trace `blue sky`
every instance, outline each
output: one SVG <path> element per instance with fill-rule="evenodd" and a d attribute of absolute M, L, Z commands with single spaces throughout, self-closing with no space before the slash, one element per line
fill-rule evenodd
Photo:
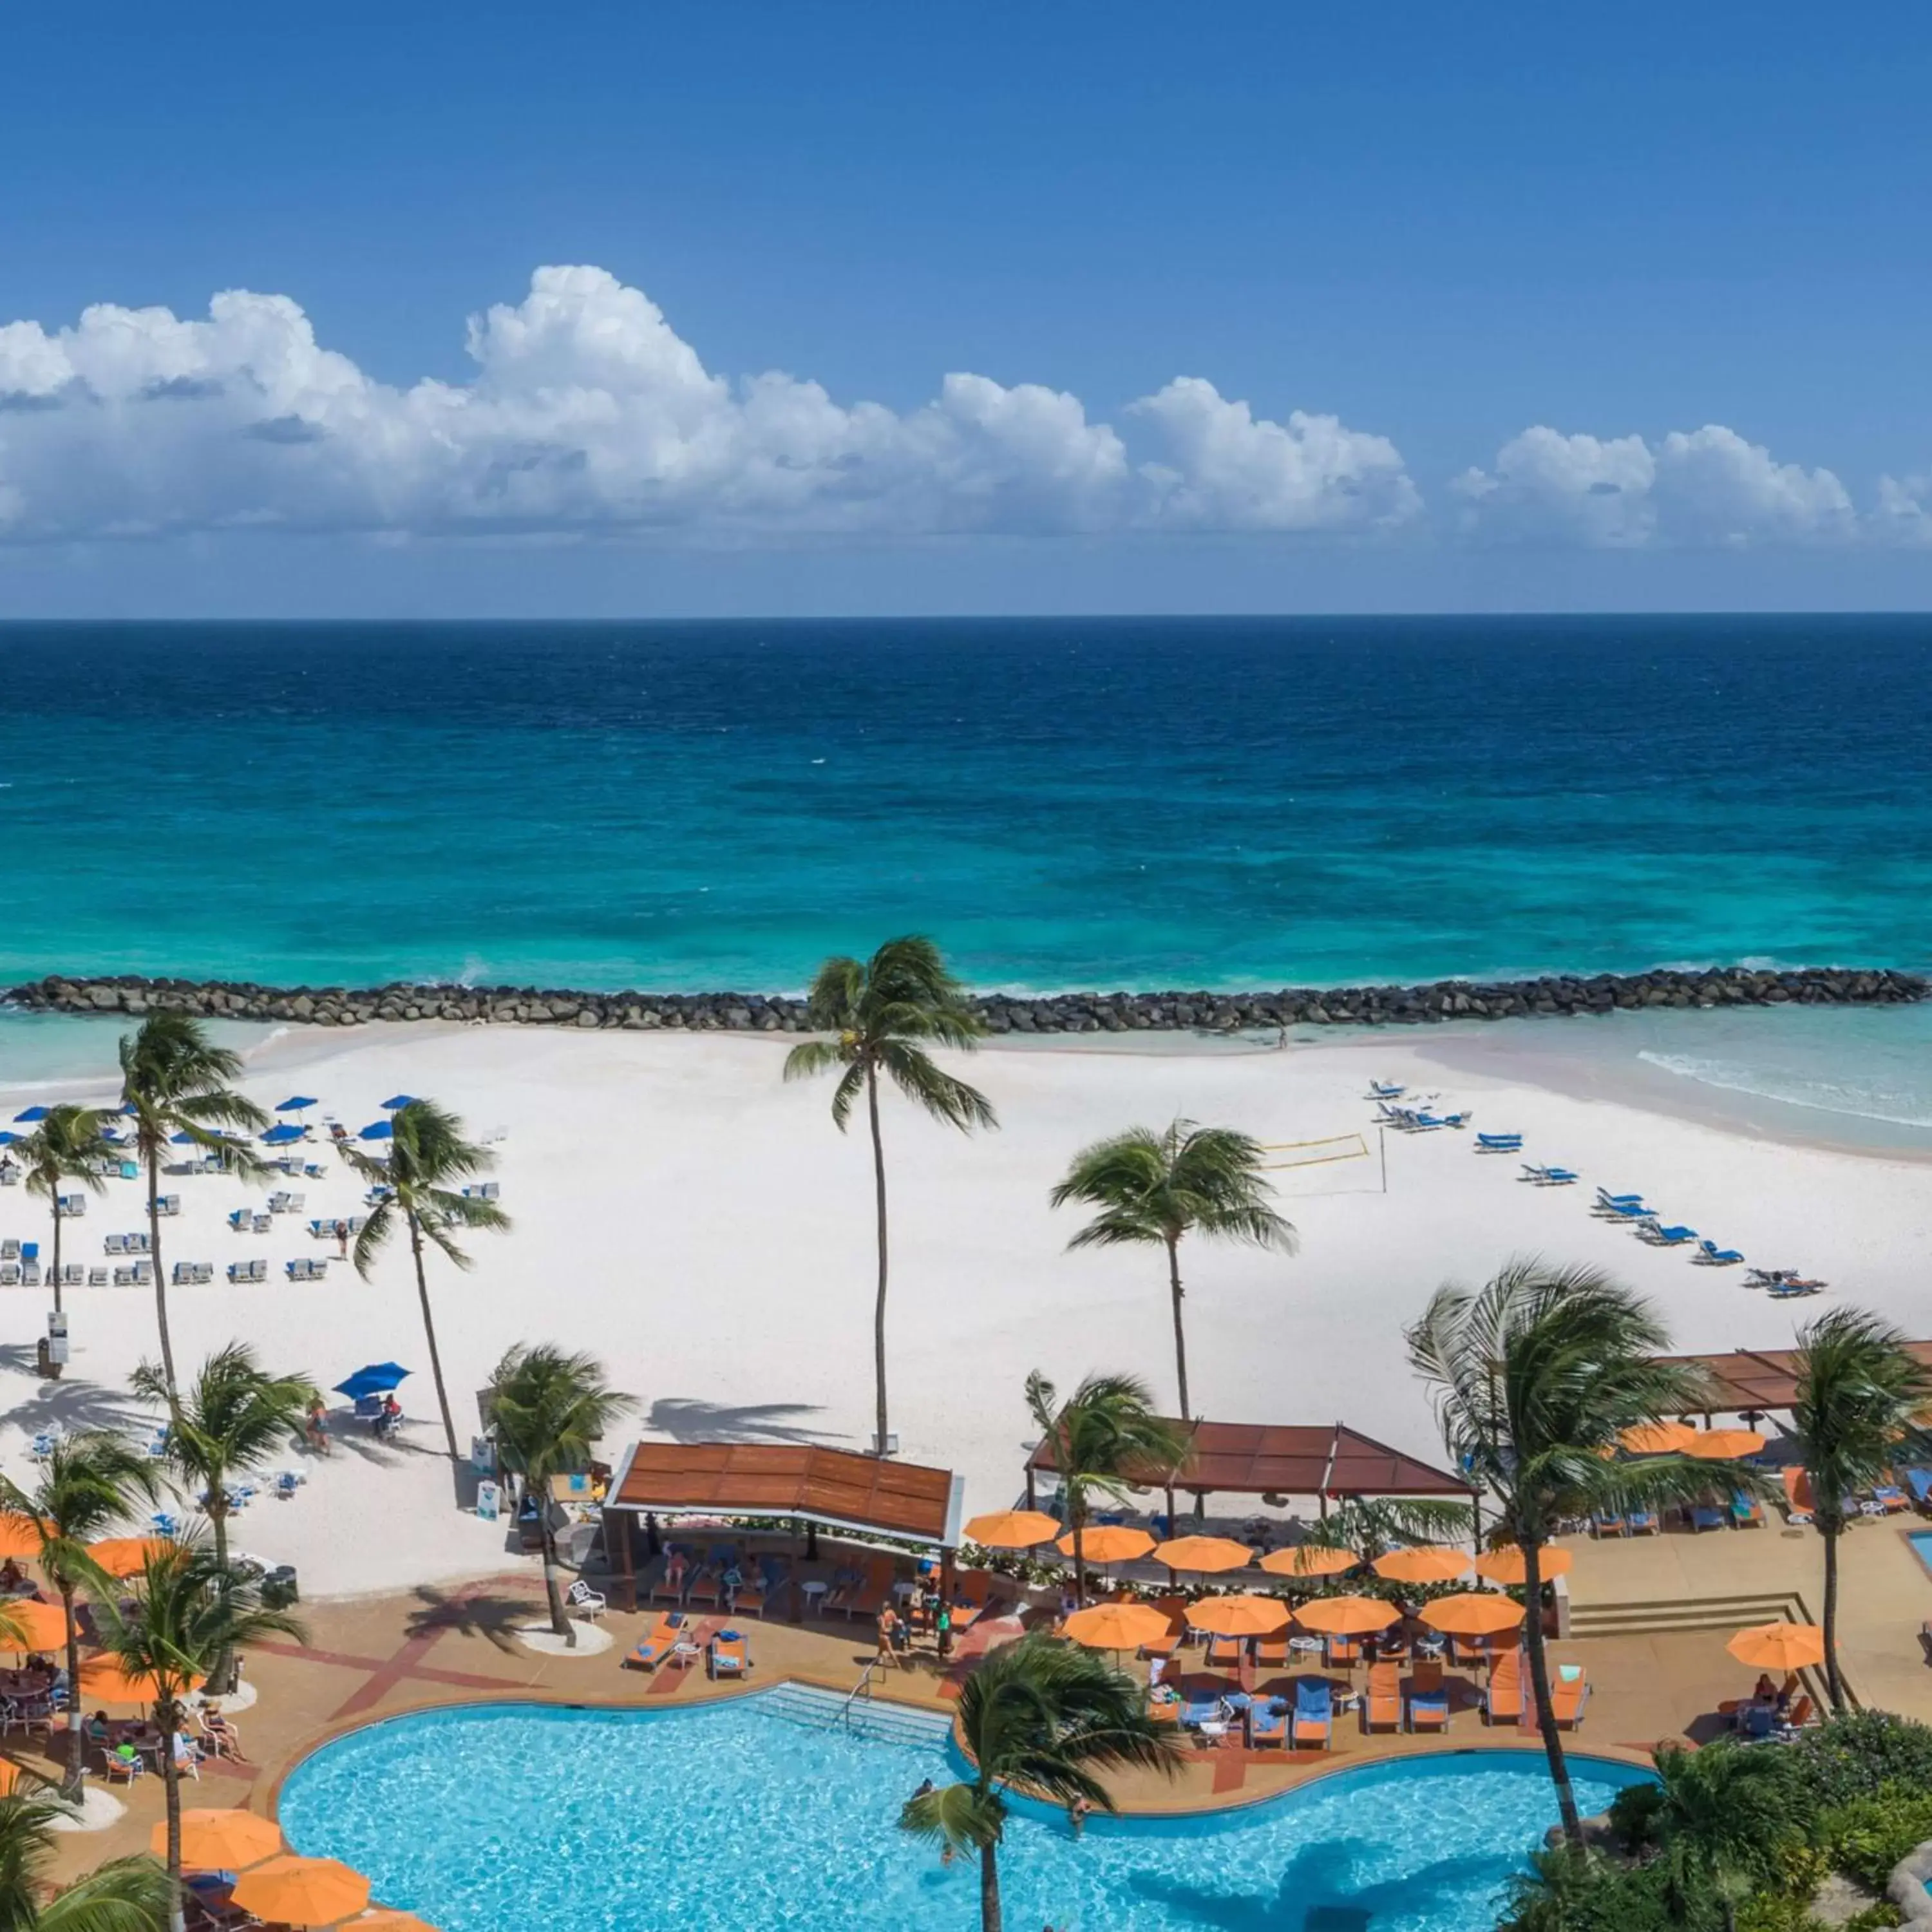
<path fill-rule="evenodd" d="M 1059 7 L 338 5 L 304 14 L 187 3 L 10 20 L 0 194 L 0 612 L 202 613 L 1848 606 L 1932 602 L 1932 420 L 1925 380 L 1932 21 L 1910 6 L 1564 8 Z"/>

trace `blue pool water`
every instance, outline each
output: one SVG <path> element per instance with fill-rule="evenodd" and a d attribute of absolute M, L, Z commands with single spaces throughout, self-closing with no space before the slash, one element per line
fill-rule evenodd
<path fill-rule="evenodd" d="M 494 1706 L 429 1712 L 365 1728 L 328 1745 L 298 1767 L 283 1789 L 279 1815 L 289 1840 L 302 1853 L 338 1857 L 371 1876 L 378 1900 L 416 1910 L 446 1932 L 648 1932 L 676 1927 L 692 1932 L 904 1932 L 977 1926 L 977 1876 L 896 1830 L 898 1807 L 922 1780 L 958 1774 L 946 1745 L 884 1742 L 801 1725 L 762 1708 L 757 1697 L 706 1708 L 639 1713 Z M 1540 1754 L 1512 1751 L 1390 1763 L 1339 1774 L 1254 1809 L 1207 1820 L 1096 1822 L 1075 1843 L 1060 1820 L 1030 1811 L 1010 1822 L 1001 1868 L 1007 1924 L 1024 1932 L 1049 1924 L 1066 1932 L 1301 1932 L 1316 1907 L 1342 1909 L 1311 1921 L 1379 1932 L 1488 1932 L 1498 1889 L 1556 1817 Z M 1599 1810 L 1642 1771 L 1587 1757 L 1574 1761 L 1584 1810 Z"/>
<path fill-rule="evenodd" d="M 1932 1530 L 1922 1530 L 1909 1532 L 1907 1540 L 1914 1552 L 1929 1574 L 1932 1574 Z"/>

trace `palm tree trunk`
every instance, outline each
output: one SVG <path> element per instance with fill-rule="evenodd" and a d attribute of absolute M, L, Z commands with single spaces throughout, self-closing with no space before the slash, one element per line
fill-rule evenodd
<path fill-rule="evenodd" d="M 170 1918 L 172 1932 L 184 1932 L 185 1921 L 182 1889 L 182 1832 L 179 1772 L 175 1761 L 173 1741 L 179 1714 L 172 1698 L 158 1701 L 157 1713 L 164 1738 L 160 1754 L 166 1798 L 166 1868 L 174 1888 Z"/>
<path fill-rule="evenodd" d="M 448 1454 L 453 1465 L 459 1460 L 457 1443 L 436 1340 L 426 1278 L 423 1247 L 418 1220 L 412 1211 L 408 1216 L 412 1255 L 426 1339 L 436 1392 L 445 1432 Z"/>
<path fill-rule="evenodd" d="M 225 1571 L 228 1562 L 227 1506 L 224 1472 L 214 1471 L 204 1499 L 216 1563 Z M 207 1680 L 218 1696 L 229 1694 L 229 1678 L 232 1667 L 230 1649 L 224 1645 L 214 1660 Z"/>
<path fill-rule="evenodd" d="M 1070 1482 L 1066 1486 L 1070 1520 L 1074 1534 L 1075 1584 L 1076 1607 L 1084 1607 L 1086 1593 L 1086 1571 L 1084 1552 L 1084 1531 L 1087 1513 L 1084 1496 L 1079 1496 Z"/>
<path fill-rule="evenodd" d="M 555 1534 L 548 1517 L 549 1496 L 538 1492 L 535 1497 L 538 1507 L 545 1588 L 553 1633 L 564 1638 L 570 1648 L 575 1648 L 577 1640 L 575 1627 L 567 1615 L 562 1594 Z"/>
<path fill-rule="evenodd" d="M 52 1197 L 51 1245 L 54 1312 L 58 1314 L 62 1310 L 61 1274 L 62 1264 L 62 1225 L 63 1217 L 56 1182 L 56 1190 Z"/>
<path fill-rule="evenodd" d="M 990 1840 L 982 1846 L 980 1856 L 982 1932 L 1003 1932 L 1003 1918 L 998 1868 L 996 1843 Z"/>
<path fill-rule="evenodd" d="M 877 1228 L 878 1282 L 874 1319 L 877 1452 L 882 1458 L 887 1451 L 888 1424 L 886 1341 L 886 1314 L 888 1280 L 887 1199 L 876 1070 L 868 1064 L 867 1071 L 868 1112 L 874 1167 Z"/>
<path fill-rule="evenodd" d="M 154 1273 L 157 1318 L 164 1373 L 171 1414 L 178 1418 L 178 1400 L 166 1305 L 166 1282 L 160 1228 L 158 1150 L 150 1149 L 146 1162 L 150 1256 Z"/>
<path fill-rule="evenodd" d="M 1178 1238 L 1170 1236 L 1166 1241 L 1169 1264 L 1170 1284 L 1176 1358 L 1180 1418 L 1184 1421 L 1190 1418 L 1182 1304 L 1184 1291 L 1179 1268 Z"/>
<path fill-rule="evenodd" d="M 58 1586 L 66 1624 L 66 1662 L 68 1683 L 67 1768 L 62 1787 L 63 1793 L 77 1800 L 83 1789 L 86 1740 L 79 1677 L 80 1646 L 75 1610 L 74 1589 L 71 1582 L 62 1581 Z"/>
<path fill-rule="evenodd" d="M 1540 1542 L 1526 1538 L 1521 1540 L 1525 1558 L 1526 1610 L 1524 1628 L 1540 1732 L 1557 1797 L 1563 1831 L 1569 1848 L 1580 1852 L 1583 1847 L 1580 1816 L 1569 1775 L 1562 1737 L 1552 1707 L 1541 1609 Z"/>
<path fill-rule="evenodd" d="M 1824 1579 L 1822 1622 L 1822 1643 L 1828 1697 L 1834 1714 L 1842 1713 L 1845 1707 L 1845 1696 L 1839 1666 L 1837 1645 L 1838 1582 L 1838 1542 L 1841 1528 L 1833 1518 L 1822 1518 L 1820 1525 L 1824 1545 Z"/>

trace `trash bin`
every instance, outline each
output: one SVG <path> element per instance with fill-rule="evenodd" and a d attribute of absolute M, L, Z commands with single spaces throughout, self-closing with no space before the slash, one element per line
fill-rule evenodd
<path fill-rule="evenodd" d="M 290 1607 L 299 1601 L 297 1572 L 293 1565 L 281 1564 L 268 1571 L 261 1584 L 261 1600 L 265 1607 L 279 1609 Z"/>

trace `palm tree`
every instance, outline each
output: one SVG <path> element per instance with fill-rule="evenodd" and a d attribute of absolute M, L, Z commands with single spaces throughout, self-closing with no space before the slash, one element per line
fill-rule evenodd
<path fill-rule="evenodd" d="M 1797 1392 L 1792 1418 L 1811 1490 L 1814 1522 L 1823 1540 L 1825 1564 L 1822 1621 L 1828 1691 L 1834 1712 L 1844 1709 L 1845 1694 L 1838 1658 L 1838 1545 L 1848 1521 L 1846 1501 L 1858 1491 L 1881 1480 L 1919 1430 L 1914 1416 L 1932 1402 L 1932 1375 L 1906 1351 L 1900 1333 L 1870 1313 L 1844 1307 L 1822 1316 L 1801 1330 L 1797 1340 Z"/>
<path fill-rule="evenodd" d="M 388 1157 L 381 1161 L 351 1148 L 344 1155 L 352 1171 L 388 1190 L 387 1196 L 372 1210 L 356 1242 L 353 1260 L 358 1274 L 367 1279 L 376 1257 L 401 1221 L 408 1234 L 430 1364 L 450 1460 L 458 1461 L 459 1451 L 439 1352 L 424 1266 L 426 1244 L 436 1248 L 460 1270 L 468 1270 L 472 1262 L 454 1238 L 453 1229 L 506 1232 L 512 1222 L 496 1203 L 464 1193 L 457 1184 L 493 1168 L 495 1157 L 484 1147 L 465 1140 L 461 1120 L 431 1101 L 413 1099 L 393 1114 Z"/>
<path fill-rule="evenodd" d="M 1044 1442 L 1050 1442 L 1063 1487 L 1068 1525 L 1074 1539 L 1076 1603 L 1084 1603 L 1086 1574 L 1082 1538 L 1094 1500 L 1124 1502 L 1130 1489 L 1165 1478 L 1184 1459 L 1188 1443 L 1185 1430 L 1153 1412 L 1151 1394 L 1144 1382 L 1124 1375 L 1094 1375 L 1084 1378 L 1064 1406 L 1057 1408 L 1057 1390 L 1040 1371 L 1030 1373 L 1025 1387 L 1027 1403 Z"/>
<path fill-rule="evenodd" d="M 1346 1497 L 1306 1530 L 1303 1541 L 1312 1547 L 1352 1550 L 1369 1562 L 1400 1548 L 1430 1544 L 1464 1542 L 1475 1533 L 1474 1512 L 1469 1505 L 1444 1498 Z"/>
<path fill-rule="evenodd" d="M 132 1512 L 138 1500 L 152 1502 L 159 1489 L 154 1468 L 147 1459 L 110 1431 L 90 1431 L 56 1439 L 31 1491 L 0 1474 L 0 1510 L 30 1524 L 38 1538 L 38 1561 L 60 1598 L 66 1620 L 66 1669 L 70 1688 L 79 1684 L 80 1654 L 74 1598 L 81 1588 L 111 1595 L 110 1583 L 88 1552 L 87 1545 L 119 1526 Z M 70 1692 L 64 1790 L 76 1796 L 82 1789 L 85 1737 L 80 1723 L 80 1694 Z"/>
<path fill-rule="evenodd" d="M 136 1151 L 146 1172 L 150 1243 L 162 1364 L 169 1406 L 175 1407 L 176 1381 L 166 1303 L 166 1281 L 160 1230 L 160 1181 L 161 1163 L 172 1136 L 184 1135 L 189 1144 L 216 1156 L 228 1172 L 248 1178 L 260 1174 L 263 1166 L 248 1148 L 218 1130 L 239 1128 L 257 1132 L 268 1126 L 268 1114 L 228 1084 L 240 1077 L 243 1064 L 238 1054 L 212 1044 L 203 1022 L 182 1012 L 161 1011 L 148 1015 L 135 1034 L 122 1038 L 119 1051 L 124 1109 L 132 1117 Z"/>
<path fill-rule="evenodd" d="M 1708 1491 L 1712 1466 L 1677 1455 L 1628 1459 L 1618 1454 L 1620 1431 L 1698 1408 L 1703 1397 L 1695 1372 L 1657 1359 L 1668 1338 L 1645 1304 L 1600 1272 L 1586 1268 L 1553 1269 L 1534 1258 L 1514 1260 L 1480 1292 L 1444 1286 L 1406 1336 L 1411 1365 L 1430 1384 L 1445 1444 L 1458 1467 L 1492 1498 L 1498 1537 L 1520 1544 L 1525 1558 L 1526 1640 L 1541 1733 L 1567 1840 L 1581 1850 L 1581 1824 L 1550 1700 L 1541 1608 L 1541 1552 L 1564 1522 L 1601 1509 L 1687 1501 Z M 1742 1468 L 1726 1476 L 1735 1487 L 1764 1486 Z"/>
<path fill-rule="evenodd" d="M 1186 1235 L 1236 1240 L 1287 1255 L 1295 1252 L 1296 1232 L 1269 1204 L 1272 1190 L 1261 1173 L 1263 1149 L 1252 1137 L 1233 1130 L 1200 1126 L 1178 1118 L 1162 1132 L 1138 1127 L 1083 1149 L 1048 1198 L 1054 1208 L 1076 1202 L 1099 1210 L 1094 1219 L 1072 1238 L 1069 1248 L 1159 1244 L 1167 1253 L 1180 1414 L 1190 1417 L 1179 1251 Z"/>
<path fill-rule="evenodd" d="M 228 1560 L 229 1489 L 232 1478 L 261 1471 L 278 1451 L 300 1444 L 305 1414 L 317 1391 L 304 1376 L 274 1375 L 262 1368 L 249 1346 L 236 1341 L 206 1358 L 182 1396 L 172 1414 L 166 1437 L 166 1461 L 185 1482 L 209 1521 L 214 1561 L 225 1566 Z M 166 1379 L 154 1364 L 143 1363 L 134 1372 L 130 1384 L 135 1393 L 150 1400 L 165 1400 Z M 228 1660 L 224 1656 L 210 1674 L 218 1686 L 226 1684 Z"/>
<path fill-rule="evenodd" d="M 164 1866 L 145 1854 L 109 1860 L 51 1898 L 48 1868 L 56 1855 L 56 1833 L 73 1814 L 68 1802 L 50 1792 L 18 1791 L 0 1799 L 0 1932 L 164 1932 L 174 1907 L 175 1889 Z"/>
<path fill-rule="evenodd" d="M 974 1766 L 974 1778 L 916 1796 L 902 1808 L 901 1826 L 980 1859 L 982 1932 L 1002 1932 L 998 1858 L 1006 1812 L 1005 1792 L 1068 1806 L 1076 1801 L 1109 1813 L 1116 1808 L 1096 1771 L 1142 1767 L 1174 1774 L 1184 1755 L 1172 1732 L 1158 1726 L 1148 1712 L 1144 1687 L 1090 1652 L 1036 1632 L 987 1654 L 961 1690 L 957 1719 L 961 1739 Z"/>
<path fill-rule="evenodd" d="M 635 1406 L 634 1398 L 607 1385 L 604 1364 L 586 1352 L 568 1355 L 553 1345 L 519 1345 L 507 1352 L 490 1378 L 490 1414 L 504 1466 L 521 1476 L 526 1493 L 536 1501 L 543 1554 L 544 1580 L 553 1630 L 575 1647 L 576 1628 L 566 1614 L 561 1589 L 554 1529 L 549 1518 L 550 1477 L 582 1469 L 621 1415 Z"/>
<path fill-rule="evenodd" d="M 158 1548 L 150 1554 L 127 1602 L 117 1602 L 111 1592 L 95 1605 L 96 1626 L 104 1648 L 129 1678 L 147 1681 L 152 1687 L 154 1720 L 164 1741 L 160 1755 L 165 1783 L 168 1876 L 177 1889 L 172 1922 L 177 1932 L 183 1924 L 178 1890 L 182 1870 L 179 1773 L 172 1742 L 183 1718 L 187 1694 L 210 1676 L 217 1660 L 250 1642 L 274 1634 L 305 1641 L 305 1628 L 292 1612 L 265 1607 L 254 1581 L 217 1560 L 208 1543 L 192 1536 Z"/>
<path fill-rule="evenodd" d="M 1658 1780 L 1646 1805 L 1646 1823 L 1659 1847 L 1666 1874 L 1664 1897 L 1672 1911 L 1688 1921 L 1700 1897 L 1714 1897 L 1726 1932 L 1736 1932 L 1738 1902 L 1751 1891 L 1775 1880 L 1780 1853 L 1802 1843 L 1806 1796 L 1788 1754 L 1721 1742 L 1700 1750 L 1666 1743 L 1654 1755 Z"/>
<path fill-rule="evenodd" d="M 63 1183 L 76 1180 L 96 1195 L 105 1192 L 100 1163 L 109 1149 L 102 1134 L 109 1118 L 105 1112 L 64 1102 L 49 1108 L 34 1130 L 14 1150 L 22 1165 L 26 1189 L 48 1198 L 52 1216 L 51 1270 L 54 1310 L 62 1310 L 62 1223 L 66 1217 L 61 1204 Z"/>
<path fill-rule="evenodd" d="M 938 1067 L 926 1049 L 928 1044 L 971 1052 L 986 1030 L 961 984 L 946 970 L 937 946 L 925 937 L 908 936 L 888 940 L 865 962 L 840 956 L 824 962 L 809 989 L 808 1016 L 814 1029 L 836 1036 L 803 1042 L 788 1053 L 783 1072 L 787 1081 L 842 1069 L 832 1097 L 832 1119 L 842 1132 L 862 1093 L 868 1112 L 875 1186 L 878 1279 L 874 1320 L 877 1454 L 884 1456 L 889 1440 L 885 1321 L 888 1279 L 887 1195 L 879 1103 L 880 1072 L 932 1117 L 964 1132 L 998 1124 L 992 1105 L 980 1091 Z"/>

